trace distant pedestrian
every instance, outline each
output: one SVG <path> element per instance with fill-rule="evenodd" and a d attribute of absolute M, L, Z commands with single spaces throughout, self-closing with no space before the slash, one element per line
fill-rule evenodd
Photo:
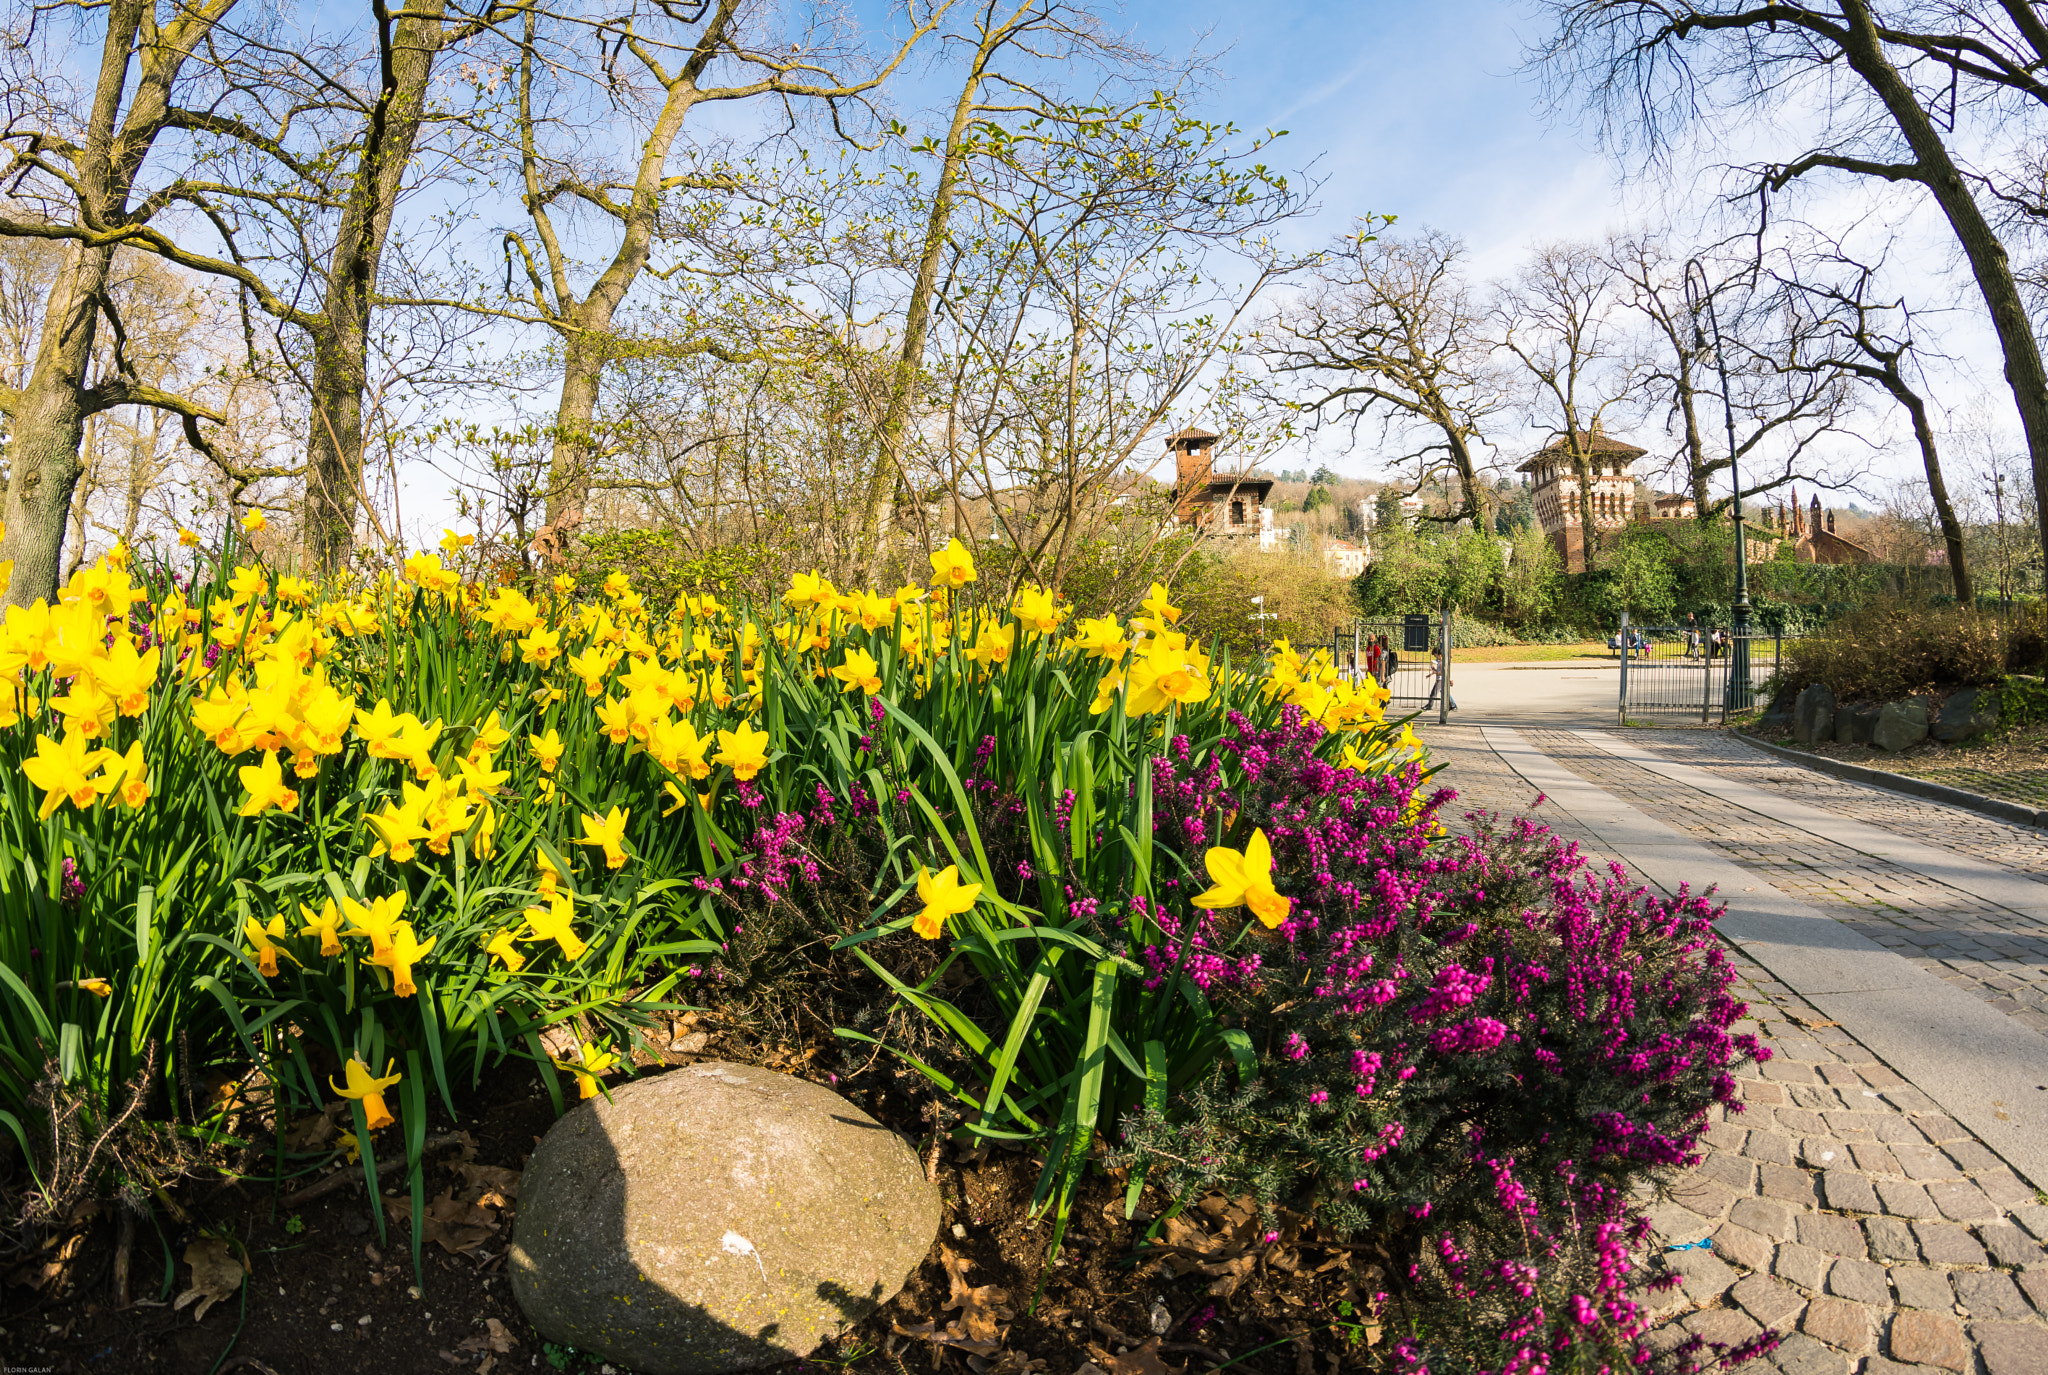
<path fill-rule="evenodd" d="M 1444 674 L 1445 661 L 1443 644 L 1440 639 L 1432 653 L 1432 659 L 1429 670 L 1431 677 L 1430 691 L 1422 706 L 1425 711 L 1435 703 L 1439 690 L 1443 690 L 1448 710 L 1456 711 L 1458 707 L 1454 697 L 1450 692 L 1451 683 Z"/>
<path fill-rule="evenodd" d="M 1691 660 L 1699 658 L 1700 642 L 1700 635 L 1695 616 L 1691 613 L 1687 614 L 1685 632 L 1685 658 Z"/>
<path fill-rule="evenodd" d="M 1380 637 L 1382 652 L 1382 685 L 1391 691 L 1391 685 L 1399 666 L 1399 654 L 1392 646 L 1390 640 L 1384 635 Z"/>

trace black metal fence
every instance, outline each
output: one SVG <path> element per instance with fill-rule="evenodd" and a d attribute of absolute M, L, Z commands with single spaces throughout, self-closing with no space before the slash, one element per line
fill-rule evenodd
<path fill-rule="evenodd" d="M 1703 723 L 1725 720 L 1729 713 L 1761 704 L 1765 683 L 1776 670 L 1782 650 L 1782 637 L 1765 632 L 1742 637 L 1710 629 L 1691 633 L 1680 627 L 1626 627 L 1608 642 L 1621 667 L 1617 709 L 1619 720 L 1688 717 Z"/>
<path fill-rule="evenodd" d="M 1389 707 L 1404 714 L 1428 705 L 1441 717 L 1446 702 L 1431 693 L 1439 681 L 1439 662 L 1447 639 L 1442 611 L 1358 622 L 1347 629 L 1334 629 L 1327 646 L 1338 669 L 1355 681 L 1373 675 L 1391 694 Z M 1306 653 L 1312 646 L 1296 646 Z"/>

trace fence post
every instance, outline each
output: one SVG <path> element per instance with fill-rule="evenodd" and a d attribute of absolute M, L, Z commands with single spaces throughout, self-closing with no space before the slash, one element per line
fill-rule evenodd
<path fill-rule="evenodd" d="M 1438 703 L 1438 725 L 1446 725 L 1451 694 L 1451 645 L 1450 605 L 1447 598 L 1440 602 L 1440 660 L 1439 664 L 1441 692 Z"/>
<path fill-rule="evenodd" d="M 1630 655 L 1629 612 L 1624 608 L 1621 614 L 1617 642 L 1620 647 L 1620 672 L 1617 711 L 1617 726 L 1626 726 L 1626 706 L 1628 698 L 1628 684 Z"/>
<path fill-rule="evenodd" d="M 1708 725 L 1711 695 L 1711 683 L 1715 660 L 1712 641 L 1710 636 L 1705 640 L 1706 656 L 1703 662 L 1703 682 L 1701 726 Z"/>

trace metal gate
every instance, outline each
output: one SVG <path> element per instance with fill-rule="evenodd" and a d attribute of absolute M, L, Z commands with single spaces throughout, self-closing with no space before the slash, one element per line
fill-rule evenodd
<path fill-rule="evenodd" d="M 1438 608 L 1434 613 L 1414 613 L 1396 618 L 1356 621 L 1350 628 L 1333 628 L 1327 647 L 1338 670 L 1355 682 L 1374 676 L 1390 691 L 1389 715 L 1407 715 L 1423 710 L 1433 711 L 1439 724 L 1447 720 L 1448 699 L 1436 686 L 1448 677 L 1450 641 L 1446 608 Z M 1384 648 L 1379 654 L 1372 653 L 1376 642 Z M 1311 646 L 1297 646 L 1306 653 Z"/>
<path fill-rule="evenodd" d="M 1609 651 L 1621 662 L 1617 710 L 1618 721 L 1677 718 L 1707 724 L 1762 704 L 1767 684 L 1777 669 L 1783 638 L 1770 632 L 1736 636 L 1727 627 L 1630 626 L 1625 616 L 1620 631 L 1608 640 Z"/>

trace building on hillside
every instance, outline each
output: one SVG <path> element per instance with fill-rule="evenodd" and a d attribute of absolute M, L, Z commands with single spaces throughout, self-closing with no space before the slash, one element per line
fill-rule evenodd
<path fill-rule="evenodd" d="M 1566 571 L 1585 571 L 1587 567 L 1579 481 L 1573 462 L 1571 446 L 1561 434 L 1517 469 L 1533 476 L 1533 506 L 1541 528 L 1557 550 Z M 1585 453 L 1592 508 L 1591 515 L 1596 531 L 1619 531 L 1635 518 L 1635 484 L 1633 461 L 1648 450 L 1604 433 L 1596 419 L 1590 431 L 1578 433 L 1579 447 Z"/>
<path fill-rule="evenodd" d="M 1650 503 L 1653 519 L 1695 519 L 1697 514 L 1697 507 L 1693 497 L 1677 493 L 1655 492 Z"/>
<path fill-rule="evenodd" d="M 1327 569 L 1336 576 L 1342 578 L 1354 578 L 1363 573 L 1367 562 L 1368 552 L 1366 548 L 1348 541 L 1332 539 L 1325 545 L 1322 556 Z"/>
<path fill-rule="evenodd" d="M 1248 472 L 1225 472 L 1214 469 L 1213 449 L 1217 435 L 1192 427 L 1169 436 L 1166 443 L 1175 460 L 1174 519 L 1182 527 L 1225 537 L 1258 539 L 1261 549 L 1270 549 L 1289 532 L 1274 529 L 1268 501 L 1274 480 Z"/>
<path fill-rule="evenodd" d="M 1866 546 L 1835 533 L 1836 512 L 1822 509 L 1817 493 L 1812 497 L 1807 508 L 1802 510 L 1794 487 L 1788 502 L 1766 507 L 1757 545 L 1768 544 L 1771 556 L 1776 556 L 1776 544 L 1791 540 L 1794 561 L 1829 565 L 1858 564 L 1877 561 L 1877 554 Z"/>

